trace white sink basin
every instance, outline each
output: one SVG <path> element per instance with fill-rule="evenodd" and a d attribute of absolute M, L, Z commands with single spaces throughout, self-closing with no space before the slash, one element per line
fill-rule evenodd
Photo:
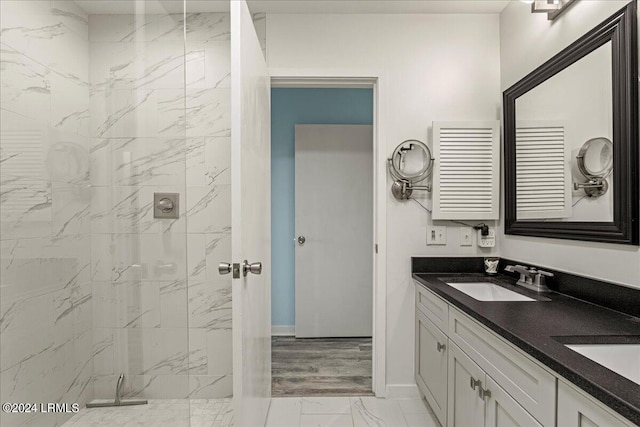
<path fill-rule="evenodd" d="M 460 291 L 477 300 L 484 301 L 535 301 L 535 300 L 495 284 L 486 282 L 447 282 L 448 285 Z"/>
<path fill-rule="evenodd" d="M 640 385 L 640 344 L 564 344 L 569 348 L 607 368 Z"/>

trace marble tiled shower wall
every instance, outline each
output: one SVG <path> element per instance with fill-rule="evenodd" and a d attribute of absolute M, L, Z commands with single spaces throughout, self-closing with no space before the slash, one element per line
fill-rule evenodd
<path fill-rule="evenodd" d="M 92 285 L 94 304 L 94 390 L 96 398 L 112 398 L 118 374 L 126 374 L 125 395 L 152 398 L 215 398 L 232 396 L 231 295 L 230 277 L 218 275 L 217 264 L 230 258 L 230 19 L 227 13 L 188 14 L 185 24 L 182 14 L 150 15 L 89 15 L 91 103 L 90 139 L 92 200 L 91 205 Z M 180 220 L 154 219 L 152 210 L 153 192 L 174 192 L 180 194 Z"/>
<path fill-rule="evenodd" d="M 0 155 L 0 374 L 0 402 L 84 402 L 92 396 L 92 292 L 90 270 L 90 245 L 91 239 L 89 173 L 89 60 L 88 15 L 71 1 L 17 1 L 1 0 L 0 5 L 1 136 Z M 2 412 L 0 419 L 1 426 L 27 425 L 44 426 L 60 424 L 70 415 L 42 414 L 8 415 Z"/>

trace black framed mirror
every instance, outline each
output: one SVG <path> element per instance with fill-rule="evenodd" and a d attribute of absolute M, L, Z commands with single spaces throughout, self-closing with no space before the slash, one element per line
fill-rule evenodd
<path fill-rule="evenodd" d="M 639 178 L 638 171 L 638 60 L 636 4 L 634 0 L 508 89 L 503 94 L 505 174 L 505 234 L 638 245 Z M 596 138 L 612 140 L 613 170 L 606 180 L 585 178 L 578 168 L 578 161 L 584 161 L 584 150 L 580 151 L 586 141 Z"/>

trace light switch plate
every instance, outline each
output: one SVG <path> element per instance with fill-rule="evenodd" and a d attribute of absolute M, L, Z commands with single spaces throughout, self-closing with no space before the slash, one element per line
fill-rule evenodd
<path fill-rule="evenodd" d="M 482 248 L 490 248 L 495 246 L 495 230 L 491 228 L 489 228 L 489 234 L 486 236 L 482 236 L 481 231 L 482 230 L 477 231 L 478 242 L 478 246 Z"/>
<path fill-rule="evenodd" d="M 460 230 L 460 246 L 472 246 L 473 242 L 473 229 L 470 227 L 461 227 Z"/>
<path fill-rule="evenodd" d="M 427 226 L 427 245 L 446 245 L 446 226 Z"/>

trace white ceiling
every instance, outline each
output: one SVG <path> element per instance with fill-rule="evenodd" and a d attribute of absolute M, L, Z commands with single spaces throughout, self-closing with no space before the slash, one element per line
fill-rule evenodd
<path fill-rule="evenodd" d="M 248 0 L 249 6 L 252 12 L 279 13 L 340 13 L 344 14 L 357 13 L 393 14 L 410 13 L 500 13 L 508 4 L 510 0 Z M 75 0 L 88 14 L 127 14 L 136 13 L 136 7 L 139 13 L 155 14 L 172 13 L 182 13 L 183 0 Z M 213 0 L 186 0 L 187 12 L 224 12 L 229 10 L 229 1 Z"/>

